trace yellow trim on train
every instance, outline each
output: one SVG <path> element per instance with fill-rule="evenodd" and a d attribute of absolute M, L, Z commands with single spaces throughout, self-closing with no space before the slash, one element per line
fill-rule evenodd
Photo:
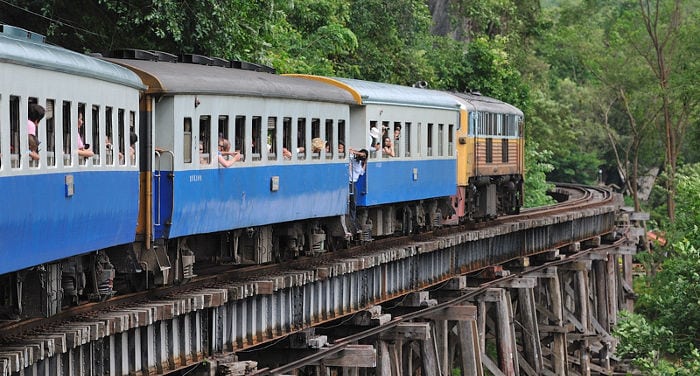
<path fill-rule="evenodd" d="M 350 93 L 357 104 L 362 105 L 363 103 L 360 93 L 351 86 L 339 81 L 332 78 L 313 75 L 301 74 L 283 74 L 283 76 L 296 77 L 314 80 L 326 83 L 348 91 Z"/>

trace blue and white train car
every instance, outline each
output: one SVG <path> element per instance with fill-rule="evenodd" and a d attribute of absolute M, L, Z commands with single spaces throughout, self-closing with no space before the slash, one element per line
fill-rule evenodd
<path fill-rule="evenodd" d="M 347 145 L 357 149 L 366 148 L 370 153 L 365 174 L 360 177 L 356 185 L 355 201 L 358 208 L 358 220 L 361 227 L 375 235 L 388 235 L 396 232 L 411 233 L 419 229 L 428 229 L 439 224 L 453 213 L 449 197 L 456 193 L 456 171 L 455 133 L 460 124 L 459 103 L 453 96 L 443 92 L 418 88 L 343 78 L 331 78 L 300 75 L 307 78 L 324 82 L 348 90 L 357 101 L 350 114 L 350 135 Z"/>
<path fill-rule="evenodd" d="M 187 259 L 192 252 L 198 261 L 213 260 L 260 263 L 297 255 L 302 252 L 320 252 L 329 247 L 324 242 L 329 231 L 326 218 L 341 217 L 347 212 L 347 160 L 332 146 L 346 139 L 349 119 L 349 105 L 355 102 L 348 92 L 316 82 L 266 73 L 220 66 L 162 61 L 164 55 L 141 55 L 150 60 L 126 59 L 110 59 L 137 73 L 149 87 L 142 107 L 152 109 L 144 118 L 150 118 L 153 153 L 152 179 L 148 179 L 153 194 L 142 199 L 150 200 L 151 218 L 144 218 L 146 237 L 156 241 L 155 249 L 169 248 L 170 260 Z M 228 167 L 218 161 L 224 142 L 230 143 L 236 162 Z M 330 231 L 343 238 L 346 233 L 339 227 Z"/>
<path fill-rule="evenodd" d="M 119 66 L 88 56 L 45 44 L 43 36 L 1 24 L 0 43 L 0 193 L 0 208 L 0 275 L 121 244 L 133 243 L 138 213 L 138 155 L 130 152 L 129 137 L 131 132 L 138 132 L 137 114 L 142 83 L 134 73 Z M 63 286 L 64 294 L 71 296 L 80 285 L 75 279 L 83 278 L 69 272 L 76 269 L 94 269 L 92 265 L 64 264 L 63 275 L 67 285 Z M 35 131 L 28 125 L 29 107 L 38 104 L 46 111 Z M 30 138 L 36 136 L 40 144 L 30 150 Z M 1 294 L 0 298 L 22 299 L 14 293 Z M 84 118 L 84 126 L 78 127 L 78 117 Z M 50 271 L 50 265 L 42 268 Z"/>

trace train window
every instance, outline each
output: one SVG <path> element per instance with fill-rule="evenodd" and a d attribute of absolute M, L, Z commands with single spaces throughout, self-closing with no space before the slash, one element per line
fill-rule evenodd
<path fill-rule="evenodd" d="M 228 128 L 229 121 L 228 116 L 224 115 L 220 115 L 218 118 L 218 131 L 217 133 L 219 138 L 222 138 L 229 139 L 229 126 Z"/>
<path fill-rule="evenodd" d="M 254 116 L 252 119 L 252 135 L 251 133 L 252 141 L 252 161 L 259 161 L 261 158 L 261 143 L 262 121 L 262 117 L 258 116 Z"/>
<path fill-rule="evenodd" d="M 29 150 L 34 152 L 32 157 L 28 157 L 29 167 L 34 168 L 39 168 L 39 158 L 40 160 L 39 152 L 42 147 L 39 136 L 40 137 L 41 130 L 43 127 L 41 126 L 43 119 L 37 123 L 31 136 L 29 135 L 30 131 L 28 126 L 28 142 Z M 29 97 L 28 100 L 29 106 L 33 105 L 38 104 L 38 99 L 34 97 Z M 28 107 L 28 113 L 31 111 Z"/>
<path fill-rule="evenodd" d="M 434 124 L 428 122 L 427 127 L 427 156 L 433 156 L 433 147 L 435 146 L 433 133 L 434 129 Z"/>
<path fill-rule="evenodd" d="M 315 138 L 319 138 L 321 137 L 320 128 L 320 119 L 316 118 L 312 118 L 311 123 L 311 135 L 312 139 Z M 313 159 L 320 159 L 320 152 L 312 150 L 311 149 L 311 154 Z"/>
<path fill-rule="evenodd" d="M 394 122 L 393 128 L 389 135 L 391 137 L 393 144 L 395 155 L 397 157 L 403 156 L 401 152 L 403 148 L 402 149 L 401 142 L 401 136 L 402 126 L 400 122 Z"/>
<path fill-rule="evenodd" d="M 486 149 L 485 162 L 488 163 L 492 163 L 493 161 L 493 138 L 487 138 L 486 141 Z"/>
<path fill-rule="evenodd" d="M 423 128 L 424 130 L 423 124 L 419 122 L 416 126 L 416 146 L 415 150 L 416 156 L 421 156 L 423 152 L 423 140 L 427 138 L 423 133 Z"/>
<path fill-rule="evenodd" d="M 377 155 L 376 144 L 381 142 L 381 132 L 377 128 L 377 121 L 371 120 L 369 126 L 369 133 L 371 138 L 370 141 L 370 146 L 369 150 L 370 154 L 370 158 L 375 158 Z"/>
<path fill-rule="evenodd" d="M 138 136 L 136 130 L 136 115 L 134 111 L 129 111 L 129 131 L 130 129 L 129 136 L 129 160 L 130 165 L 135 166 L 136 164 L 136 143 L 138 140 Z"/>
<path fill-rule="evenodd" d="M 438 136 L 437 140 L 438 142 L 438 146 L 437 144 L 438 151 L 437 155 L 439 156 L 443 156 L 445 155 L 444 150 L 445 139 L 444 128 L 444 124 L 438 124 Z"/>
<path fill-rule="evenodd" d="M 86 124 L 87 118 L 85 115 L 85 103 L 78 103 L 78 118 L 76 122 L 77 136 L 77 149 L 84 148 L 84 145 L 90 145 L 90 141 L 86 137 L 86 132 L 90 133 L 87 129 L 88 125 Z M 85 166 L 88 158 L 78 155 L 78 164 Z"/>
<path fill-rule="evenodd" d="M 71 106 L 71 102 L 63 101 L 62 109 L 63 119 L 62 123 L 63 131 L 63 160 L 64 166 L 72 166 L 72 147 Z"/>
<path fill-rule="evenodd" d="M 222 140 L 229 140 L 229 121 L 228 116 L 224 115 L 219 115 L 218 119 L 217 134 L 217 151 L 219 145 L 222 145 Z M 231 149 L 234 150 L 236 149 Z"/>
<path fill-rule="evenodd" d="M 278 149 L 277 134 L 277 117 L 268 117 L 267 137 L 268 153 L 268 160 L 276 160 L 277 156 L 279 153 Z"/>
<path fill-rule="evenodd" d="M 16 96 L 10 96 L 10 143 L 11 163 L 11 167 L 16 168 L 20 168 L 20 154 L 26 149 L 20 145 L 20 113 L 19 109 L 20 103 L 20 98 Z"/>
<path fill-rule="evenodd" d="M 454 124 L 450 124 L 448 128 L 448 156 L 454 156 L 454 151 L 455 147 L 454 142 Z"/>
<path fill-rule="evenodd" d="M 518 137 L 518 116 L 510 115 L 506 115 L 507 127 L 507 136 L 516 137 Z"/>
<path fill-rule="evenodd" d="M 118 109 L 118 125 L 119 147 L 119 165 L 126 165 L 126 160 L 125 155 L 128 155 L 126 147 L 127 143 L 126 138 L 129 133 L 125 119 L 125 109 Z"/>
<path fill-rule="evenodd" d="M 193 144 L 192 133 L 192 119 L 187 117 L 183 121 L 183 163 L 192 163 L 192 148 Z"/>
<path fill-rule="evenodd" d="M 486 133 L 486 129 L 487 115 L 484 113 L 479 112 L 481 113 L 477 113 L 477 135 L 485 135 Z"/>
<path fill-rule="evenodd" d="M 105 165 L 114 165 L 114 155 L 113 132 L 113 121 L 112 117 L 113 111 L 112 107 L 107 106 L 105 109 L 105 117 L 104 115 L 105 123 L 105 138 L 106 152 Z"/>
<path fill-rule="evenodd" d="M 404 137 L 403 136 L 404 140 L 403 145 L 405 145 L 405 154 L 406 158 L 411 156 L 412 144 L 411 146 L 412 135 L 411 130 L 412 132 L 412 125 L 410 122 L 406 122 L 404 125 L 403 133 Z"/>
<path fill-rule="evenodd" d="M 242 155 L 242 161 L 246 160 L 245 159 L 245 154 L 244 156 L 246 143 L 245 132 L 245 127 L 246 117 L 238 115 L 235 119 L 235 138 L 232 144 L 233 150 L 238 150 Z"/>
<path fill-rule="evenodd" d="M 345 132 L 346 131 L 345 124 L 345 120 L 343 119 L 339 119 L 338 122 L 338 142 L 336 147 L 338 152 L 338 159 L 344 159 L 346 154 L 345 149 L 346 151 L 346 145 L 345 141 L 346 137 Z M 341 148 L 340 146 L 342 143 L 343 147 Z"/>
<path fill-rule="evenodd" d="M 99 111 L 99 106 L 93 105 L 91 108 L 91 115 L 89 119 L 89 123 L 92 129 L 92 144 L 91 148 L 94 153 L 93 163 L 101 164 L 101 152 L 100 154 L 101 146 L 100 130 Z"/>
<path fill-rule="evenodd" d="M 52 99 L 46 99 L 46 112 L 44 115 L 44 119 L 46 119 L 46 144 L 44 150 L 46 150 L 46 166 L 56 166 L 56 118 L 53 112 L 55 101 Z"/>
<path fill-rule="evenodd" d="M 200 165 L 207 165 L 211 163 L 211 136 L 211 117 L 208 115 L 200 116 L 199 127 L 199 146 L 200 144 L 199 155 Z"/>
<path fill-rule="evenodd" d="M 283 147 L 283 158 L 286 160 L 291 160 L 292 156 L 294 152 L 292 142 L 291 143 L 292 137 L 292 119 L 289 117 L 284 117 L 283 120 L 282 149 Z"/>
<path fill-rule="evenodd" d="M 298 154 L 298 159 L 302 160 L 306 158 L 306 142 L 307 138 L 306 129 L 306 118 L 299 118 L 297 121 L 297 140 L 298 150 L 303 150 L 305 151 Z"/>
<path fill-rule="evenodd" d="M 509 160 L 509 151 L 508 149 L 509 143 L 507 138 L 503 138 L 502 140 L 501 138 L 502 155 L 501 155 L 503 163 L 507 163 Z"/>
<path fill-rule="evenodd" d="M 333 147 L 331 146 L 335 144 L 334 135 L 334 126 L 333 128 L 334 121 L 331 119 L 326 119 L 325 124 L 325 139 L 326 145 L 325 147 L 326 159 L 332 159 L 334 154 Z"/>

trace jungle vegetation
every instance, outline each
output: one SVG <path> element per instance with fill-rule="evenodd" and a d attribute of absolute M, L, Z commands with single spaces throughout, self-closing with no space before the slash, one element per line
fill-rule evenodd
<path fill-rule="evenodd" d="M 279 73 L 307 73 L 348 77 L 407 85 L 426 80 L 433 89 L 476 91 L 512 103 L 525 111 L 527 146 L 527 206 L 537 206 L 549 202 L 547 181 L 611 185 L 624 194 L 630 207 L 653 214 L 648 226 L 662 233 L 668 244 L 638 255 L 648 274 L 638 281 L 638 313 L 625 315 L 618 326 L 618 355 L 629 357 L 645 374 L 672 375 L 698 374 L 700 369 L 700 235 L 698 224 L 700 209 L 700 112 L 699 108 L 700 0 L 292 0 L 206 0 L 196 1 L 174 0 L 0 0 L 0 21 L 46 35 L 47 41 L 76 51 L 100 52 L 123 48 L 158 50 L 175 54 L 194 53 L 272 65 Z"/>

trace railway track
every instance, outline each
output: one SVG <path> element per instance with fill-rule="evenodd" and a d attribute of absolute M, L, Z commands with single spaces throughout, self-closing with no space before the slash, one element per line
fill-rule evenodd
<path fill-rule="evenodd" d="M 316 281 L 331 280 L 335 277 L 372 268 L 371 262 L 391 262 L 391 258 L 406 259 L 430 252 L 444 244 L 453 247 L 459 244 L 457 238 L 463 239 L 491 236 L 489 229 L 498 228 L 497 233 L 517 232 L 534 223 L 545 226 L 554 218 L 553 223 L 576 217 L 587 210 L 592 211 L 606 207 L 605 214 L 616 210 L 613 194 L 605 189 L 561 184 L 557 186 L 557 194 L 568 197 L 565 201 L 546 207 L 524 210 L 519 214 L 501 218 L 492 222 L 443 228 L 433 232 L 413 236 L 381 239 L 345 250 L 323 254 L 314 258 L 305 257 L 279 264 L 217 269 L 216 274 L 197 277 L 185 285 L 163 287 L 116 297 L 106 301 L 71 307 L 52 317 L 4 323 L 0 326 L 0 365 L 13 363 L 15 368 L 39 364 L 72 346 L 79 347 L 101 338 L 111 338 L 122 329 L 148 327 L 156 322 L 210 307 L 224 306 L 226 302 L 260 294 L 269 296 L 279 290 L 303 286 Z M 298 325 L 276 323 L 286 329 L 269 330 L 263 335 L 248 336 L 227 347 L 231 350 L 250 348 L 275 339 L 299 329 Z M 449 275 L 427 278 L 427 282 L 407 282 L 410 288 L 402 287 L 376 294 L 371 303 L 389 300 L 406 293 L 409 288 L 418 290 Z M 360 304 L 343 302 L 345 306 L 336 314 L 310 314 L 302 320 L 316 324 L 336 319 L 338 315 L 348 314 L 353 309 L 361 309 Z M 195 355 L 181 361 L 171 361 L 168 366 L 160 365 L 162 370 L 183 367 L 200 359 Z M 487 260 L 477 261 L 454 272 L 462 273 L 467 269 L 488 266 Z M 108 367 L 122 369 L 132 367 L 126 364 L 118 365 L 110 364 Z M 520 255 L 506 255 L 496 257 L 512 259 Z M 193 297 L 186 304 L 182 297 Z M 94 328 L 88 334 L 83 327 Z M 313 302 L 319 306 L 325 303 Z M 393 250 L 390 255 L 385 250 Z"/>
<path fill-rule="evenodd" d="M 287 262 L 283 265 L 276 264 L 264 265 L 218 267 L 209 269 L 207 274 L 199 275 L 183 286 L 165 286 L 144 291 L 115 296 L 107 301 L 86 303 L 75 307 L 65 307 L 61 313 L 48 318 L 35 318 L 18 321 L 8 321 L 0 323 L 0 344 L 23 333 L 60 323 L 91 312 L 109 310 L 175 295 L 182 291 L 190 291 L 203 288 L 210 288 L 219 284 L 259 279 L 271 275 L 283 273 L 291 269 L 301 270 L 330 262 L 334 259 L 355 257 L 389 247 L 399 247 L 411 243 L 466 230 L 473 230 L 515 221 L 540 218 L 561 213 L 568 210 L 578 209 L 610 203 L 612 192 L 602 188 L 559 183 L 555 194 L 568 199 L 549 206 L 525 209 L 519 214 L 502 217 L 491 221 L 446 228 L 417 235 L 385 238 L 351 248 L 314 257 L 307 256 Z"/>

